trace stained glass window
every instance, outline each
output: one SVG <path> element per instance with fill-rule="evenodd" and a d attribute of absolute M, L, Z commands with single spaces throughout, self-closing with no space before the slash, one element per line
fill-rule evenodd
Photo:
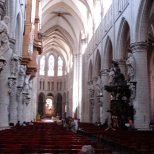
<path fill-rule="evenodd" d="M 54 56 L 52 55 L 50 55 L 48 62 L 48 76 L 54 76 Z"/>
<path fill-rule="evenodd" d="M 61 57 L 58 57 L 58 76 L 62 76 L 63 74 L 63 61 Z"/>

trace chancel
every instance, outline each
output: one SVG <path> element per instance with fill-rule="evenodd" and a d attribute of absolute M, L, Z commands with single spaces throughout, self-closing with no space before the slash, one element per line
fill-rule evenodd
<path fill-rule="evenodd" d="M 154 121 L 154 16 L 154 0 L 0 0 L 0 153 L 68 153 L 77 154 L 82 152 L 83 147 L 92 147 L 92 153 L 121 153 L 125 152 L 132 153 L 154 153 L 153 145 L 154 141 L 153 125 Z"/>

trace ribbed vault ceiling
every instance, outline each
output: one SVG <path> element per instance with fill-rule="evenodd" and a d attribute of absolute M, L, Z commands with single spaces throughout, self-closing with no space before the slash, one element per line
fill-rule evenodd
<path fill-rule="evenodd" d="M 43 0 L 41 1 L 42 13 L 41 30 L 43 38 L 43 52 L 45 53 L 50 51 L 59 52 L 65 59 L 65 61 L 69 61 L 70 55 L 71 54 L 73 55 L 78 54 L 79 50 L 78 48 L 80 44 L 79 44 L 82 36 L 83 34 L 85 35 L 86 34 L 86 30 L 85 26 L 87 25 L 87 18 L 93 14 L 91 12 L 94 1 L 92 0 Z"/>

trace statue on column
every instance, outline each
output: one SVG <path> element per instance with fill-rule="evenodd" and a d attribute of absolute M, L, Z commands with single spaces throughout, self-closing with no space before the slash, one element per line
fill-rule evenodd
<path fill-rule="evenodd" d="M 10 47 L 9 44 L 9 35 L 8 28 L 9 18 L 10 17 L 6 16 L 3 18 L 4 19 L 0 21 L 0 52 L 2 56 L 6 51 L 8 51 Z"/>
<path fill-rule="evenodd" d="M 126 61 L 127 69 L 128 81 L 134 81 L 135 79 L 135 66 L 136 68 L 135 62 L 135 58 L 134 58 L 132 53 L 130 51 L 128 54 L 128 57 Z"/>
<path fill-rule="evenodd" d="M 109 71 L 109 84 L 112 85 L 114 80 L 113 81 L 115 74 L 115 72 L 113 68 L 112 67 Z"/>
<path fill-rule="evenodd" d="M 94 96 L 94 92 L 95 92 L 93 83 L 90 83 L 89 86 L 88 91 L 89 89 L 89 98 L 93 98 Z"/>
<path fill-rule="evenodd" d="M 16 74 L 18 70 L 18 63 L 19 65 L 18 61 L 19 59 L 17 54 L 13 53 L 11 60 L 11 76 L 16 76 Z"/>
<path fill-rule="evenodd" d="M 99 75 L 96 83 L 96 89 L 95 87 L 96 90 L 95 91 L 97 96 L 100 97 L 102 96 L 103 92 L 103 87 L 104 89 L 103 83 L 100 76 Z"/>
<path fill-rule="evenodd" d="M 24 87 L 23 92 L 23 103 L 26 103 L 24 104 L 28 105 L 30 101 L 30 88 L 29 83 L 30 81 L 29 80 L 30 76 L 26 76 L 25 81 L 24 85 L 25 83 Z"/>
<path fill-rule="evenodd" d="M 11 95 L 9 96 L 14 96 L 16 91 L 15 92 L 16 84 L 16 78 L 12 77 L 9 77 L 8 80 L 9 80 L 8 83 L 8 89 L 9 87 L 8 93 Z"/>
<path fill-rule="evenodd" d="M 21 64 L 19 68 L 18 79 L 18 85 L 19 87 L 23 87 L 25 79 L 26 71 L 26 66 L 22 65 Z"/>

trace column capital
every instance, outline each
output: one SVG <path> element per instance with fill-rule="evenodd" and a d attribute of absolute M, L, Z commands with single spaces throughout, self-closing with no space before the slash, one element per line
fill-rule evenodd
<path fill-rule="evenodd" d="M 148 46 L 148 43 L 146 42 L 134 42 L 136 43 L 131 43 L 130 46 L 131 50 L 133 51 L 131 52 L 142 51 L 147 50 Z"/>

